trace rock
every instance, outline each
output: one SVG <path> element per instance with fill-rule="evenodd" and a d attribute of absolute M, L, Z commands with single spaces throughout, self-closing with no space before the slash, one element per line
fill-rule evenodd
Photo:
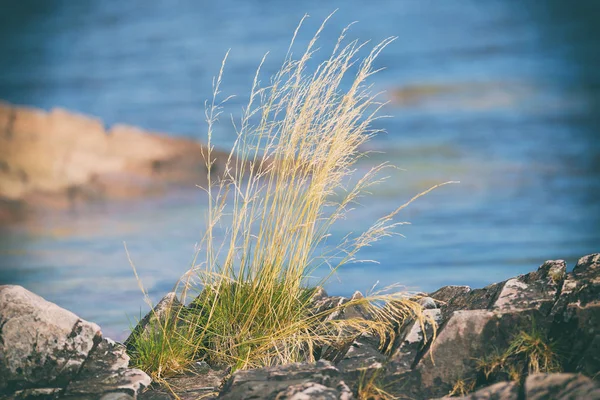
<path fill-rule="evenodd" d="M 530 332 L 534 323 L 542 332 L 547 330 L 539 310 L 527 310 L 502 313 L 485 310 L 467 310 L 455 312 L 438 334 L 437 338 L 423 355 L 414 368 L 419 380 L 419 388 L 425 396 L 439 396 L 450 391 L 454 383 L 459 379 L 475 382 L 481 379 L 477 362 L 496 352 L 502 353 L 508 348 L 513 338 L 521 331 Z"/>
<path fill-rule="evenodd" d="M 122 392 L 111 392 L 102 396 L 99 400 L 134 400 L 134 397 Z"/>
<path fill-rule="evenodd" d="M 471 289 L 465 286 L 454 286 L 441 288 L 437 291 L 429 295 L 436 300 L 441 302 L 440 308 L 442 313 L 440 324 L 444 324 L 452 315 L 454 311 L 475 310 L 490 310 L 501 292 L 505 282 L 492 284 L 480 289 Z"/>
<path fill-rule="evenodd" d="M 510 311 L 533 309 L 538 309 L 544 314 L 548 314 L 551 310 L 556 300 L 559 289 L 563 282 L 566 272 L 566 263 L 562 260 L 556 261 L 547 261 L 534 272 L 511 279 L 505 282 L 502 289 L 492 307 L 493 310 L 505 312 Z"/>
<path fill-rule="evenodd" d="M 589 376 L 594 376 L 600 372 L 600 254 L 593 254 L 581 258 L 574 268 L 572 273 L 567 275 L 563 282 L 561 292 L 551 312 L 553 319 L 553 324 L 550 335 L 562 346 L 562 350 L 566 357 L 564 364 L 567 371 L 581 372 Z"/>
<path fill-rule="evenodd" d="M 536 374 L 528 377 L 525 382 L 522 391 L 523 395 L 519 397 L 520 388 L 518 382 L 501 382 L 481 389 L 463 397 L 443 397 L 444 400 L 517 400 L 521 399 L 532 400 L 596 400 L 600 399 L 600 385 L 589 378 L 579 374 L 553 373 L 555 374 Z"/>
<path fill-rule="evenodd" d="M 53 304 L 19 286 L 0 285 L 0 391 L 42 387 L 46 384 L 56 387 L 63 387 L 78 372 L 94 345 L 101 341 L 101 331 L 97 325 L 80 319 L 76 315 Z"/>
<path fill-rule="evenodd" d="M 352 342 L 342 359 L 336 365 L 343 375 L 346 381 L 352 384 L 356 383 L 361 377 L 366 378 L 377 371 L 383 368 L 384 363 L 387 361 L 387 357 L 379 351 L 379 339 L 374 337 L 363 335 Z"/>
<path fill-rule="evenodd" d="M 279 393 L 274 400 L 349 400 L 353 399 L 353 395 L 351 391 L 344 382 L 340 382 L 336 388 L 329 388 L 323 385 L 311 382 L 290 386 L 286 391 Z"/>
<path fill-rule="evenodd" d="M 292 399 L 296 400 L 305 399 L 352 399 L 347 386 L 341 378 L 340 371 L 329 362 L 325 361 L 320 361 L 316 363 L 301 363 L 250 370 L 238 371 L 226 382 L 218 398 L 235 400 L 256 399 Z"/>
<path fill-rule="evenodd" d="M 444 327 L 438 334 L 437 338 L 423 355 L 415 368 L 420 380 L 420 389 L 428 396 L 439 396 L 449 392 L 457 379 L 474 379 L 476 357 L 482 357 L 492 350 L 488 345 L 492 338 L 484 334 L 484 330 L 490 331 L 498 321 L 498 314 L 485 310 L 465 310 L 463 311 L 456 311 Z"/>
<path fill-rule="evenodd" d="M 81 319 L 74 314 L 51 303 L 19 286 L 0 286 L 0 396 L 4 395 L 8 398 L 63 398 L 96 399 L 111 392 L 110 398 L 120 398 L 135 397 L 139 391 L 151 383 L 151 379 L 141 371 L 128 368 L 129 359 L 124 346 L 102 337 L 100 329 L 97 325 Z"/>
<path fill-rule="evenodd" d="M 565 400 L 569 399 L 596 400 L 600 399 L 600 385 L 589 378 L 579 374 L 570 374 L 559 373 L 555 374 L 536 374 L 528 377 L 525 382 L 525 398 L 528 400 L 543 400 L 548 399 Z"/>
<path fill-rule="evenodd" d="M 93 398 L 99 393 L 111 392 L 134 397 L 144 388 L 150 385 L 152 381 L 148 375 L 137 369 L 128 369 L 129 357 L 126 353 L 124 346 L 109 339 L 103 339 L 90 353 L 86 361 L 75 378 L 66 386 L 65 397 Z"/>
<path fill-rule="evenodd" d="M 422 297 L 423 315 L 438 323 L 437 338 L 432 343 L 433 325 L 412 320 L 397 322 L 397 336 L 389 356 L 380 350 L 378 338 L 365 335 L 354 337 L 334 348 L 326 346 L 320 355 L 329 359 L 313 363 L 302 363 L 237 372 L 230 377 L 218 395 L 225 399 L 339 399 L 358 395 L 358 382 L 376 376 L 378 386 L 400 398 L 425 399 L 447 395 L 460 380 L 477 390 L 462 399 L 538 399 L 597 398 L 598 383 L 572 372 L 582 371 L 589 376 L 600 377 L 600 287 L 600 255 L 590 255 L 580 259 L 572 273 L 567 273 L 564 261 L 547 261 L 534 272 L 474 290 L 463 286 L 448 286 Z M 520 333 L 531 333 L 534 328 L 550 342 L 556 341 L 563 346 L 559 360 L 566 373 L 528 376 L 526 369 L 512 375 L 505 371 L 487 377 L 479 368 L 477 360 L 505 351 Z M 315 291 L 312 299 L 314 312 L 324 312 L 362 297 L 359 292 L 351 298 L 329 297 L 322 291 Z M 202 378 L 180 378 L 181 397 L 186 399 L 208 394 L 200 388 Z M 370 318 L 369 311 L 361 307 L 350 307 L 323 318 Z M 167 393 L 153 390 L 143 394 L 141 398 L 166 400 Z M 206 391 L 215 390 L 222 374 L 206 387 Z M 511 377 L 519 382 L 501 382 Z M 208 374 L 217 373 L 208 367 Z"/>
<path fill-rule="evenodd" d="M 144 316 L 138 323 L 124 343 L 130 351 L 134 351 L 134 343 L 136 336 L 151 333 L 154 329 L 158 329 L 156 322 L 159 321 L 163 324 L 166 317 L 173 318 L 176 316 L 178 310 L 182 305 L 178 299 L 175 292 L 170 292 L 165 295 L 156 305 L 153 309 Z"/>
<path fill-rule="evenodd" d="M 432 297 L 426 296 L 425 296 L 418 299 L 417 302 L 420 305 L 426 310 L 429 309 L 436 309 L 437 305 L 435 301 Z"/>
<path fill-rule="evenodd" d="M 7 201 L 18 201 L 31 206 L 58 207 L 71 207 L 83 201 L 134 197 L 162 193 L 173 185 L 201 185 L 206 183 L 206 166 L 202 155 L 206 148 L 199 143 L 188 139 L 170 137 L 162 134 L 147 132 L 137 128 L 124 125 L 116 125 L 106 132 L 101 120 L 59 109 L 46 112 L 38 109 L 14 106 L 0 101 L 0 199 Z M 223 172 L 228 154 L 214 150 L 214 172 Z"/>
<path fill-rule="evenodd" d="M 519 400 L 519 385 L 515 382 L 500 382 L 479 390 L 473 393 L 463 397 L 456 397 L 446 396 L 438 400 Z"/>
<path fill-rule="evenodd" d="M 38 399 L 42 400 L 55 399 L 59 397 L 62 390 L 58 388 L 37 388 L 35 389 L 29 389 L 19 390 L 13 393 L 11 396 L 1 397 L 2 399 L 19 400 L 29 400 Z M 0 392 L 0 397 L 2 393 Z"/>
<path fill-rule="evenodd" d="M 427 322 L 425 325 L 425 332 L 423 332 L 423 327 L 419 321 L 411 321 L 407 327 L 400 335 L 399 345 L 395 346 L 395 350 L 390 357 L 388 361 L 388 372 L 398 374 L 404 372 L 409 371 L 419 359 L 426 346 L 433 338 L 433 326 Z M 435 322 L 439 324 L 441 317 L 441 309 L 430 309 L 423 312 L 425 316 L 432 318 Z"/>
<path fill-rule="evenodd" d="M 219 389 L 223 382 L 223 380 L 227 374 L 227 370 L 215 370 L 210 368 L 206 363 L 200 364 L 196 363 L 194 367 L 190 368 L 186 373 L 176 376 L 166 378 L 169 386 L 170 390 L 156 385 L 147 390 L 140 395 L 137 399 L 144 400 L 169 400 L 173 397 L 171 391 L 175 392 L 179 399 L 183 400 L 210 399 L 216 398 Z"/>

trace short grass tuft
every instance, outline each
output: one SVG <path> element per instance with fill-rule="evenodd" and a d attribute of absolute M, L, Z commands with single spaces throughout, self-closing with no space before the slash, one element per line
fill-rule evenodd
<path fill-rule="evenodd" d="M 473 391 L 475 387 L 476 382 L 473 380 L 466 380 L 461 378 L 456 380 L 452 388 L 448 394 L 449 397 L 456 397 L 460 396 L 462 397 L 467 395 Z"/>
<path fill-rule="evenodd" d="M 484 378 L 485 382 L 508 379 L 514 381 L 519 381 L 528 375 L 543 372 L 541 373 L 561 372 L 561 367 L 556 348 L 556 344 L 550 340 L 539 330 L 534 325 L 530 331 L 521 331 L 512 338 L 508 346 L 504 352 L 495 351 L 485 357 L 481 358 L 477 360 L 477 368 Z"/>
<path fill-rule="evenodd" d="M 397 400 L 399 398 L 388 390 L 381 376 L 383 371 L 382 369 L 377 369 L 373 371 L 365 370 L 361 375 L 358 384 L 357 394 L 359 400 Z"/>

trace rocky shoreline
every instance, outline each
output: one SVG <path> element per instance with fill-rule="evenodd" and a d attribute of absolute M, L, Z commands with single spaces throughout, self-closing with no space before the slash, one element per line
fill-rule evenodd
<path fill-rule="evenodd" d="M 568 274 L 564 260 L 546 261 L 536 271 L 479 289 L 462 286 L 446 286 L 419 299 L 426 312 L 438 322 L 437 337 L 432 341 L 433 329 L 413 321 L 398 326 L 391 352 L 384 354 L 380 352 L 377 338 L 366 336 L 357 337 L 354 342 L 333 351 L 323 352 L 319 361 L 228 373 L 199 361 L 189 374 L 168 378 L 170 390 L 156 384 L 142 371 L 130 368 L 125 346 L 103 337 L 100 328 L 18 286 L 0 286 L 0 399 L 40 398 L 115 399 L 172 399 L 174 394 L 183 399 L 211 398 L 234 399 L 345 399 L 378 398 L 370 390 L 377 388 L 400 398 L 423 399 L 446 398 L 450 393 L 463 399 L 600 399 L 600 254 L 592 254 L 581 258 Z M 512 348 L 519 337 L 544 337 L 557 353 L 549 373 L 531 373 L 533 355 L 515 352 L 514 363 L 520 353 L 529 364 L 519 364 L 515 370 L 504 357 L 504 364 L 490 364 L 493 355 L 504 354 Z M 348 299 L 327 296 L 322 290 L 314 299 L 316 307 L 325 307 Z M 174 296 L 170 293 L 163 304 Z"/>
<path fill-rule="evenodd" d="M 118 199 L 129 199 L 164 193 L 174 186 L 202 185 L 206 183 L 206 166 L 202 154 L 207 148 L 199 142 L 147 131 L 131 126 L 118 124 L 107 129 L 99 119 L 56 108 L 50 111 L 13 105 L 0 101 L 0 223 L 40 208 L 62 209 L 75 207 L 82 203 Z M 214 150 L 215 170 L 224 165 L 229 154 Z"/>

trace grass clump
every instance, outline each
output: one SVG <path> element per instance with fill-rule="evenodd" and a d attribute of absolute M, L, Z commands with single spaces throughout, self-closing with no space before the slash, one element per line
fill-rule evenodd
<path fill-rule="evenodd" d="M 449 391 L 448 396 L 452 397 L 456 397 L 460 396 L 461 397 L 465 396 L 473 391 L 475 387 L 476 383 L 474 380 L 467 380 L 460 378 L 455 381 L 455 382 L 451 390 Z"/>
<path fill-rule="evenodd" d="M 381 374 L 383 370 L 381 369 L 377 369 L 374 371 L 365 370 L 361 375 L 358 384 L 357 394 L 359 400 L 397 400 L 399 398 L 387 390 L 386 386 L 383 381 Z"/>
<path fill-rule="evenodd" d="M 561 367 L 557 353 L 555 343 L 550 341 L 545 335 L 534 326 L 530 332 L 521 331 L 513 337 L 505 351 L 503 353 L 496 351 L 488 356 L 477 360 L 477 368 L 485 377 L 484 381 L 489 382 L 499 378 L 508 379 L 512 381 L 519 381 L 531 374 L 541 373 L 561 372 Z"/>
<path fill-rule="evenodd" d="M 531 332 L 522 331 L 512 339 L 509 347 L 506 352 L 506 357 L 516 360 L 525 365 L 528 374 L 533 374 L 542 372 L 546 373 L 555 372 L 559 372 L 561 369 L 554 343 L 549 341 L 542 333 L 534 328 Z"/>
<path fill-rule="evenodd" d="M 133 363 L 156 378 L 185 369 L 193 361 L 204 360 L 213 365 L 227 365 L 234 370 L 313 360 L 316 348 L 346 341 L 363 333 L 378 335 L 382 347 L 393 342 L 394 325 L 408 318 L 417 318 L 422 324 L 435 322 L 422 313 L 422 307 L 403 293 L 395 293 L 391 290 L 376 292 L 323 311 L 314 310 L 311 287 L 323 286 L 341 266 L 354 261 L 359 250 L 394 232 L 394 217 L 415 199 L 433 189 L 421 193 L 377 221 L 363 233 L 350 233 L 339 243 L 332 246 L 328 243 L 330 227 L 346 215 L 371 186 L 381 181 L 377 176 L 388 164 L 375 166 L 357 179 L 354 173 L 357 161 L 366 155 L 360 148 L 379 131 L 371 126 L 382 106 L 365 81 L 376 72 L 372 63 L 393 37 L 375 46 L 360 60 L 357 55 L 367 44 L 356 41 L 345 43 L 346 27 L 328 58 L 310 74 L 306 66 L 313 55 L 322 25 L 302 55 L 294 57 L 290 49 L 281 68 L 264 88 L 259 81 L 260 66 L 255 76 L 248 103 L 239 122 L 234 124 L 237 136 L 226 164 L 219 167 L 220 179 L 216 180 L 212 141 L 213 127 L 222 112 L 223 103 L 218 100 L 225 61 L 214 83 L 214 98 L 207 106 L 208 142 L 205 153 L 208 183 L 206 190 L 209 207 L 206 227 L 191 268 L 180 280 L 177 287 L 178 296 L 186 306 L 177 308 L 168 319 L 159 319 L 154 333 L 138 334 L 132 354 Z M 339 311 L 349 307 L 362 307 L 370 317 L 337 318 Z M 310 277 L 326 270 L 325 276 L 318 281 Z"/>

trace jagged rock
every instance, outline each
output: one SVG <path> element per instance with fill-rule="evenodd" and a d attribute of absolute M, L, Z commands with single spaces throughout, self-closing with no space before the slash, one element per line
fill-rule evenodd
<path fill-rule="evenodd" d="M 99 400 L 134 400 L 134 397 L 122 392 L 111 392 L 102 396 Z"/>
<path fill-rule="evenodd" d="M 428 296 L 424 296 L 424 297 L 419 298 L 416 302 L 426 310 L 430 309 L 434 309 L 438 308 L 436 302 L 433 298 Z"/>
<path fill-rule="evenodd" d="M 290 386 L 286 391 L 279 393 L 274 400 L 352 400 L 353 396 L 352 392 L 344 382 L 340 382 L 336 388 L 330 388 L 323 385 L 311 382 Z"/>
<path fill-rule="evenodd" d="M 125 396 L 135 397 L 140 390 L 151 383 L 151 379 L 141 371 L 128 368 L 129 358 L 125 352 L 124 346 L 103 338 L 100 329 L 97 325 L 81 319 L 74 314 L 51 303 L 19 286 L 0 286 L 0 395 L 9 399 L 30 398 L 58 398 L 96 399 L 107 393 L 113 393 L 108 397 L 115 399 Z"/>
<path fill-rule="evenodd" d="M 425 322 L 425 332 L 423 332 L 423 325 L 418 321 L 411 321 L 407 328 L 400 335 L 400 342 L 391 356 L 388 361 L 388 372 L 396 374 L 405 372 L 410 370 L 416 362 L 420 354 L 424 349 L 427 343 L 433 339 L 434 331 L 433 326 L 429 323 Z M 439 324 L 441 317 L 441 309 L 428 309 L 423 312 L 425 316 L 429 317 L 434 321 Z"/>
<path fill-rule="evenodd" d="M 454 311 L 475 310 L 490 310 L 501 292 L 505 282 L 501 282 L 492 284 L 480 289 L 471 289 L 466 286 L 454 286 L 444 287 L 435 292 L 431 293 L 429 296 L 441 302 L 440 308 L 442 313 L 440 324 L 444 324 L 452 315 Z"/>
<path fill-rule="evenodd" d="M 437 400 L 518 400 L 519 386 L 517 382 L 500 382 L 481 389 L 471 394 L 461 397 L 456 397 L 446 396 Z"/>
<path fill-rule="evenodd" d="M 382 369 L 387 358 L 379 349 L 379 339 L 371 336 L 363 335 L 352 342 L 341 361 L 336 365 L 349 383 L 357 383 L 361 376 L 365 379 L 378 370 Z"/>
<path fill-rule="evenodd" d="M 600 399 L 600 385 L 589 378 L 579 374 L 570 374 L 559 373 L 555 374 L 536 374 L 528 377 L 525 382 L 525 398 L 528 400 L 543 400 L 548 399 L 565 400 L 569 399 L 594 400 Z"/>
<path fill-rule="evenodd" d="M 482 310 L 469 310 L 455 311 L 439 332 L 437 338 L 423 354 L 418 362 L 413 364 L 412 378 L 413 385 L 417 385 L 422 397 L 430 397 L 439 396 L 449 392 L 455 382 L 459 379 L 464 379 L 475 382 L 478 376 L 477 361 L 496 351 L 504 351 L 509 345 L 512 338 L 521 331 L 530 331 L 534 321 L 541 329 L 545 329 L 539 310 L 534 309 L 501 313 L 496 311 Z M 403 376 L 407 374 L 405 369 Z M 404 372 L 401 370 L 394 373 Z"/>
<path fill-rule="evenodd" d="M 581 258 L 574 268 L 572 273 L 567 275 L 563 283 L 560 295 L 550 314 L 554 317 L 551 334 L 562 347 L 562 351 L 566 356 L 565 365 L 568 371 L 582 372 L 589 376 L 594 376 L 600 372 L 600 254 L 593 254 Z"/>
<path fill-rule="evenodd" d="M 76 375 L 92 349 L 101 339 L 101 331 L 97 325 L 83 320 L 74 314 L 51 303 L 19 286 L 4 285 L 0 287 L 0 391 L 42 387 L 64 387 L 71 377 Z"/>
<path fill-rule="evenodd" d="M 483 388 L 463 397 L 444 397 L 438 400 L 520 400 L 596 400 L 600 399 L 600 385 L 589 378 L 579 374 L 555 373 L 553 374 L 537 374 L 527 377 L 524 384 L 524 388 L 520 390 L 519 383 L 515 382 L 500 382 L 490 386 Z M 518 395 L 521 390 L 522 396 Z"/>
<path fill-rule="evenodd" d="M 153 330 L 158 329 L 157 322 L 164 323 L 165 318 L 174 318 L 176 315 L 178 310 L 182 305 L 180 301 L 179 301 L 175 292 L 170 292 L 165 295 L 156 305 L 153 309 L 144 316 L 138 323 L 124 343 L 130 351 L 134 350 L 134 344 L 135 338 L 139 335 L 148 334 L 152 332 Z"/>
<path fill-rule="evenodd" d="M 33 389 L 27 389 L 19 390 L 15 392 L 8 396 L 2 396 L 0 391 L 0 399 L 19 400 L 31 400 L 38 399 L 42 400 L 55 399 L 59 397 L 62 389 L 58 388 L 37 388 Z"/>
<path fill-rule="evenodd" d="M 137 369 L 128 369 L 129 359 L 124 346 L 109 339 L 103 339 L 91 352 L 78 374 L 68 385 L 64 394 L 65 398 L 72 397 L 94 399 L 98 393 L 119 393 L 123 395 L 134 396 L 144 388 L 150 385 L 152 381 L 148 375 Z"/>
<path fill-rule="evenodd" d="M 562 260 L 556 261 L 547 261 L 534 272 L 511 279 L 505 282 L 500 293 L 491 308 L 495 310 L 504 312 L 531 309 L 538 309 L 544 314 L 548 314 L 551 310 L 557 297 L 558 292 L 563 282 L 566 272 L 566 263 Z"/>
<path fill-rule="evenodd" d="M 320 361 L 316 363 L 299 363 L 281 366 L 242 371 L 238 371 L 226 382 L 218 398 L 234 400 L 257 399 L 326 399 L 332 398 L 337 399 L 350 399 L 347 387 L 343 381 L 339 370 L 328 361 Z"/>
<path fill-rule="evenodd" d="M 172 393 L 174 391 L 181 400 L 195 400 L 200 398 L 206 400 L 216 398 L 219 388 L 222 384 L 223 380 L 227 374 L 227 370 L 216 370 L 212 369 L 205 363 L 197 363 L 192 367 L 190 367 L 186 373 L 180 375 L 166 378 L 170 389 L 171 390 L 155 385 L 138 396 L 138 400 L 169 400 L 173 398 Z"/>

